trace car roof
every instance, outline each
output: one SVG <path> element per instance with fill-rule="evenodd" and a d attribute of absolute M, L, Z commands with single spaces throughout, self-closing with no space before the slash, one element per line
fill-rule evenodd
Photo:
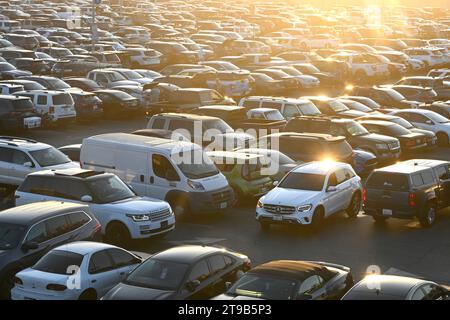
<path fill-rule="evenodd" d="M 161 113 L 154 116 L 161 117 L 180 118 L 184 119 L 199 120 L 215 120 L 219 119 L 219 118 L 211 116 L 200 115 L 196 114 L 184 113 Z"/>
<path fill-rule="evenodd" d="M 262 158 L 262 155 L 249 153 L 244 153 L 229 151 L 209 151 L 208 150 L 207 155 L 213 158 L 231 159 L 242 160 L 248 160 L 253 159 Z"/>
<path fill-rule="evenodd" d="M 407 174 L 418 172 L 429 169 L 429 167 L 425 166 L 417 165 L 413 165 L 406 163 L 400 162 L 395 164 L 381 168 L 377 169 L 375 169 L 375 172 L 398 173 Z"/>
<path fill-rule="evenodd" d="M 403 161 L 402 164 L 409 165 L 427 167 L 433 167 L 438 166 L 444 164 L 449 165 L 450 163 L 450 161 L 441 160 L 431 159 L 411 159 L 409 160 Z"/>
<path fill-rule="evenodd" d="M 199 110 L 213 110 L 230 111 L 241 110 L 245 109 L 244 107 L 232 105 L 206 105 L 208 106 L 203 106 L 196 108 Z"/>
<path fill-rule="evenodd" d="M 334 273 L 323 266 L 315 263 L 302 261 L 284 260 L 278 260 L 262 264 L 250 270 L 249 273 L 254 274 L 263 274 L 278 277 L 290 278 L 295 280 L 302 281 L 313 275 L 320 275 L 325 279 L 329 279 Z"/>
<path fill-rule="evenodd" d="M 109 176 L 114 174 L 108 173 L 103 173 L 105 172 L 84 169 L 78 168 L 69 168 L 67 169 L 62 169 L 42 170 L 30 173 L 29 176 L 46 176 L 61 177 L 65 177 L 83 179 L 88 179 L 92 177 L 97 177 L 103 175 L 107 175 Z"/>
<path fill-rule="evenodd" d="M 104 243 L 89 241 L 78 241 L 66 244 L 57 247 L 51 250 L 66 251 L 76 253 L 81 255 L 85 255 L 91 253 L 106 249 L 117 248 L 116 246 Z"/>
<path fill-rule="evenodd" d="M 34 140 L 25 138 L 6 136 L 0 136 L 0 145 L 6 146 L 4 145 L 15 147 L 19 147 L 22 149 L 26 149 L 31 151 L 36 150 L 38 150 L 51 147 L 51 146 L 44 143 L 38 142 Z"/>
<path fill-rule="evenodd" d="M 7 223 L 23 225 L 28 226 L 47 218 L 53 217 L 56 215 L 76 211 L 89 211 L 89 207 L 86 205 L 68 202 L 48 201 L 43 202 L 38 202 L 24 205 L 5 210 L 0 212 L 0 223 Z"/>
<path fill-rule="evenodd" d="M 420 284 L 431 283 L 425 280 L 408 277 L 389 275 L 369 275 L 355 285 L 350 291 L 363 292 L 373 291 L 375 295 L 377 293 L 373 286 L 369 285 L 375 283 L 380 287 L 379 293 L 383 295 L 398 296 L 406 297 L 412 288 Z"/>
<path fill-rule="evenodd" d="M 395 124 L 395 123 L 389 121 L 377 120 L 361 120 L 360 123 L 365 124 L 371 124 L 381 126 L 391 126 Z"/>
<path fill-rule="evenodd" d="M 318 174 L 325 175 L 332 170 L 340 168 L 348 168 L 349 166 L 348 164 L 339 162 L 329 161 L 313 161 L 315 162 L 310 162 L 299 166 L 294 169 L 293 168 L 293 172 L 298 173 L 305 173 Z"/>
<path fill-rule="evenodd" d="M 287 132 L 280 132 L 278 133 L 270 134 L 266 136 L 259 138 L 261 139 L 267 137 L 265 138 L 278 137 L 282 137 L 287 136 L 285 137 L 304 138 L 315 139 L 325 141 L 341 141 L 346 139 L 343 137 L 337 136 L 333 136 L 329 134 L 313 133 L 309 133 Z"/>
<path fill-rule="evenodd" d="M 219 253 L 228 252 L 224 249 L 215 247 L 195 245 L 185 245 L 181 246 L 177 246 L 155 254 L 152 258 L 168 261 L 190 264 L 194 263 L 203 257 L 215 253 Z"/>

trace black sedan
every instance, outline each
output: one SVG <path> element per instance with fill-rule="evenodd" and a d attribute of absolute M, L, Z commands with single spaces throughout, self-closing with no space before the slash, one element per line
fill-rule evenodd
<path fill-rule="evenodd" d="M 391 87 L 391 88 L 403 95 L 407 100 L 413 101 L 417 101 L 425 103 L 431 103 L 437 100 L 437 93 L 431 88 L 426 88 L 418 86 L 404 85 L 395 85 Z"/>
<path fill-rule="evenodd" d="M 172 248 L 153 255 L 128 275 L 125 281 L 113 287 L 101 300 L 174 300 L 197 299 L 208 299 L 226 291 L 226 283 L 236 281 L 242 274 L 250 269 L 251 263 L 247 256 L 221 248 L 205 246 L 187 245 Z"/>
<path fill-rule="evenodd" d="M 135 98 L 127 93 L 123 92 L 124 91 L 105 89 L 107 90 L 98 90 L 93 92 L 102 102 L 102 106 L 104 114 L 108 116 L 116 116 L 125 113 L 135 113 L 141 110 L 139 102 L 139 99 Z"/>
<path fill-rule="evenodd" d="M 363 120 L 359 122 L 370 132 L 385 135 L 397 138 L 400 142 L 402 153 L 410 153 L 422 150 L 427 147 L 427 136 L 421 133 L 415 133 L 407 129 L 400 125 L 390 122 L 386 121 L 368 120 Z"/>
<path fill-rule="evenodd" d="M 390 275 L 371 275 L 366 277 L 349 290 L 341 300 L 448 300 L 450 297 L 450 293 L 448 289 L 433 282 L 415 278 Z"/>
<path fill-rule="evenodd" d="M 340 299 L 348 290 L 353 284 L 353 279 L 350 268 L 344 266 L 322 262 L 312 262 L 281 260 L 266 263 L 258 266 L 248 272 L 244 275 L 232 286 L 225 293 L 214 298 L 216 300 L 251 300 L 255 299 L 276 300 L 313 300 Z"/>

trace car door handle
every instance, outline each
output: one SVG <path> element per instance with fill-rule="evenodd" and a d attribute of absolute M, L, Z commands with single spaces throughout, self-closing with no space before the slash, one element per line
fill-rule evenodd
<path fill-rule="evenodd" d="M 90 283 L 96 283 L 98 281 L 95 279 L 90 281 L 92 282 Z"/>
<path fill-rule="evenodd" d="M 152 185 L 154 182 L 154 177 L 152 176 L 150 176 L 149 181 Z"/>
<path fill-rule="evenodd" d="M 123 275 L 125 275 L 125 272 L 120 272 L 121 277 Z"/>

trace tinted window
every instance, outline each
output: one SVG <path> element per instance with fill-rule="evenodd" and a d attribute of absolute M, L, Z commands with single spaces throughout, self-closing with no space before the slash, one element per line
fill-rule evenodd
<path fill-rule="evenodd" d="M 73 104 L 73 100 L 70 94 L 60 94 L 52 97 L 54 106 L 55 105 L 69 105 Z"/>
<path fill-rule="evenodd" d="M 408 179 L 408 175 L 394 174 L 379 172 L 374 172 L 369 178 L 366 185 L 370 188 L 390 190 L 399 191 L 403 191 L 408 190 L 409 186 Z"/>
<path fill-rule="evenodd" d="M 75 230 L 84 225 L 90 222 L 91 219 L 86 213 L 82 212 L 76 212 L 68 215 L 68 216 L 70 223 L 70 228 L 71 230 Z"/>
<path fill-rule="evenodd" d="M 5 162 L 11 163 L 12 162 L 12 158 L 13 152 L 15 150 L 8 148 L 0 147 L 0 161 Z"/>
<path fill-rule="evenodd" d="M 38 162 L 41 167 L 44 167 L 56 165 L 70 162 L 70 159 L 64 154 L 58 150 L 52 147 L 48 148 L 34 151 L 30 151 L 31 156 Z"/>
<path fill-rule="evenodd" d="M 32 227 L 29 231 L 25 241 L 28 242 L 35 242 L 40 243 L 45 241 L 49 238 L 47 235 L 47 230 L 45 222 L 41 222 Z"/>
<path fill-rule="evenodd" d="M 109 249 L 108 251 L 112 258 L 114 263 L 115 267 L 119 268 L 125 266 L 127 266 L 133 264 L 138 263 L 138 259 L 137 259 L 132 255 L 125 251 L 120 249 L 112 248 L 114 249 Z"/>
<path fill-rule="evenodd" d="M 193 121 L 175 120 L 171 120 L 169 126 L 169 130 L 185 129 L 186 130 L 190 133 L 191 137 L 193 136 L 194 132 L 194 123 Z"/>
<path fill-rule="evenodd" d="M 122 200 L 131 198 L 136 195 L 121 179 L 114 175 L 109 175 L 94 179 L 90 179 L 86 182 L 93 195 L 95 203 L 109 203 Z"/>
<path fill-rule="evenodd" d="M 40 259 L 32 268 L 32 269 L 44 272 L 64 275 L 65 274 L 73 274 L 74 270 L 73 267 L 80 267 L 83 260 L 83 255 L 67 251 L 53 250 Z"/>
<path fill-rule="evenodd" d="M 258 108 L 260 104 L 260 101 L 244 101 L 243 106 L 250 109 L 253 108 Z M 277 105 L 278 108 L 279 106 L 279 104 L 275 104 Z"/>
<path fill-rule="evenodd" d="M 165 119 L 159 118 L 158 118 L 154 120 L 152 126 L 153 129 L 164 129 L 165 121 Z"/>
<path fill-rule="evenodd" d="M 189 280 L 192 281 L 197 280 L 201 282 L 205 280 L 209 277 L 210 273 L 210 271 L 208 265 L 205 260 L 201 260 L 203 261 L 198 262 L 193 268 L 189 276 Z"/>
<path fill-rule="evenodd" d="M 212 273 L 215 273 L 225 269 L 227 266 L 225 262 L 224 257 L 221 255 L 215 255 L 207 259 L 209 263 L 210 264 Z"/>
<path fill-rule="evenodd" d="M 285 178 L 280 182 L 279 187 L 283 188 L 305 190 L 318 191 L 322 190 L 325 178 L 324 175 L 317 174 L 301 173 L 292 172 L 287 174 Z"/>
<path fill-rule="evenodd" d="M 67 215 L 64 215 L 53 218 L 52 218 L 46 221 L 47 231 L 48 237 L 50 238 L 54 238 L 64 234 L 70 231 L 70 225 L 67 219 Z"/>
<path fill-rule="evenodd" d="M 165 179 L 170 173 L 170 176 L 178 177 L 177 181 L 179 181 L 179 177 L 174 168 L 168 159 L 167 159 L 163 156 L 155 154 L 152 157 L 152 165 L 154 174 L 159 177 Z"/>
<path fill-rule="evenodd" d="M 337 186 L 338 182 L 337 184 L 337 178 L 335 173 L 334 173 L 330 175 L 328 181 L 328 186 Z"/>
<path fill-rule="evenodd" d="M 335 172 L 336 180 L 337 178 L 337 183 L 338 185 L 346 181 L 347 180 L 347 176 L 345 174 L 344 170 L 338 170 Z"/>
<path fill-rule="evenodd" d="M 90 274 L 94 274 L 104 272 L 112 269 L 113 263 L 110 257 L 107 252 L 107 250 L 103 250 L 98 252 L 97 252 L 92 255 L 89 264 L 88 271 Z"/>
<path fill-rule="evenodd" d="M 434 183 L 435 179 L 434 181 L 434 177 L 433 175 L 430 171 L 426 171 L 421 173 L 422 179 L 424 183 L 425 184 L 429 184 Z"/>
<path fill-rule="evenodd" d="M 298 294 L 310 294 L 312 293 L 322 286 L 324 281 L 321 277 L 317 275 L 314 275 L 304 280 L 300 286 Z"/>
<path fill-rule="evenodd" d="M 37 104 L 40 105 L 46 105 L 47 103 L 47 96 L 39 95 L 41 96 L 38 96 L 37 100 Z"/>
<path fill-rule="evenodd" d="M 28 162 L 32 163 L 31 159 L 23 152 L 15 149 L 12 155 L 12 163 L 19 165 L 23 165 Z"/>
<path fill-rule="evenodd" d="M 414 186 L 419 187 L 423 185 L 424 183 L 421 175 L 420 174 L 416 174 L 412 176 L 412 181 Z"/>
<path fill-rule="evenodd" d="M 8 224 L 0 224 L 0 250 L 9 250 L 15 248 L 18 244 L 21 239 L 25 230 L 25 227 L 16 225 Z"/>

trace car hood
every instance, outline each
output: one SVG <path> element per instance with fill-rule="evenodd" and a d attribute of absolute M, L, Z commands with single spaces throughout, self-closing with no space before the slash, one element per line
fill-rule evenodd
<path fill-rule="evenodd" d="M 293 189 L 289 189 L 280 187 L 276 187 L 267 194 L 264 198 L 263 203 L 277 205 L 290 205 L 295 206 L 307 203 L 321 193 L 318 191 L 313 191 Z"/>
<path fill-rule="evenodd" d="M 60 164 L 52 166 L 49 166 L 44 168 L 45 170 L 60 169 L 70 169 L 75 168 L 79 169 L 80 167 L 79 163 L 77 162 L 67 162 L 69 163 Z"/>
<path fill-rule="evenodd" d="M 230 139 L 245 140 L 255 140 L 255 137 L 249 134 L 241 132 L 229 132 L 218 135 L 218 136 L 228 138 L 226 139 Z"/>
<path fill-rule="evenodd" d="M 412 131 L 410 132 L 422 134 L 427 136 L 428 137 L 434 137 L 436 136 L 432 131 L 420 129 L 418 128 L 412 128 L 408 130 Z"/>
<path fill-rule="evenodd" d="M 19 77 L 22 76 L 31 76 L 32 74 L 32 72 L 23 70 L 12 70 L 8 71 L 3 71 L 4 74 L 7 74 Z"/>
<path fill-rule="evenodd" d="M 125 212 L 130 213 L 148 213 L 153 211 L 162 210 L 168 208 L 168 204 L 164 201 L 150 198 L 142 197 L 135 197 L 127 199 L 121 200 L 108 204 L 115 209 Z"/>
<path fill-rule="evenodd" d="M 128 80 L 121 80 L 119 81 L 111 82 L 109 85 L 109 87 L 114 88 L 112 87 L 119 86 L 127 86 L 129 85 L 134 86 L 138 85 L 139 87 L 140 83 L 139 82 Z"/>
<path fill-rule="evenodd" d="M 348 110 L 346 111 L 340 112 L 339 115 L 342 115 L 347 117 L 354 118 L 361 117 L 367 115 L 367 114 L 361 111 L 355 110 Z"/>
<path fill-rule="evenodd" d="M 264 300 L 264 299 L 253 297 L 237 295 L 238 296 L 231 296 L 226 294 L 222 294 L 220 295 L 215 297 L 210 300 Z"/>
<path fill-rule="evenodd" d="M 373 133 L 369 133 L 371 134 L 367 134 L 360 137 L 362 137 L 367 140 L 369 140 L 375 142 L 389 143 L 396 142 L 397 140 L 397 139 L 390 136 L 382 135 Z"/>
<path fill-rule="evenodd" d="M 169 291 L 150 288 L 147 288 L 129 285 L 124 283 L 120 283 L 107 292 L 106 295 L 101 299 L 106 300 L 159 300 L 168 299 L 175 294 L 173 291 Z"/>

